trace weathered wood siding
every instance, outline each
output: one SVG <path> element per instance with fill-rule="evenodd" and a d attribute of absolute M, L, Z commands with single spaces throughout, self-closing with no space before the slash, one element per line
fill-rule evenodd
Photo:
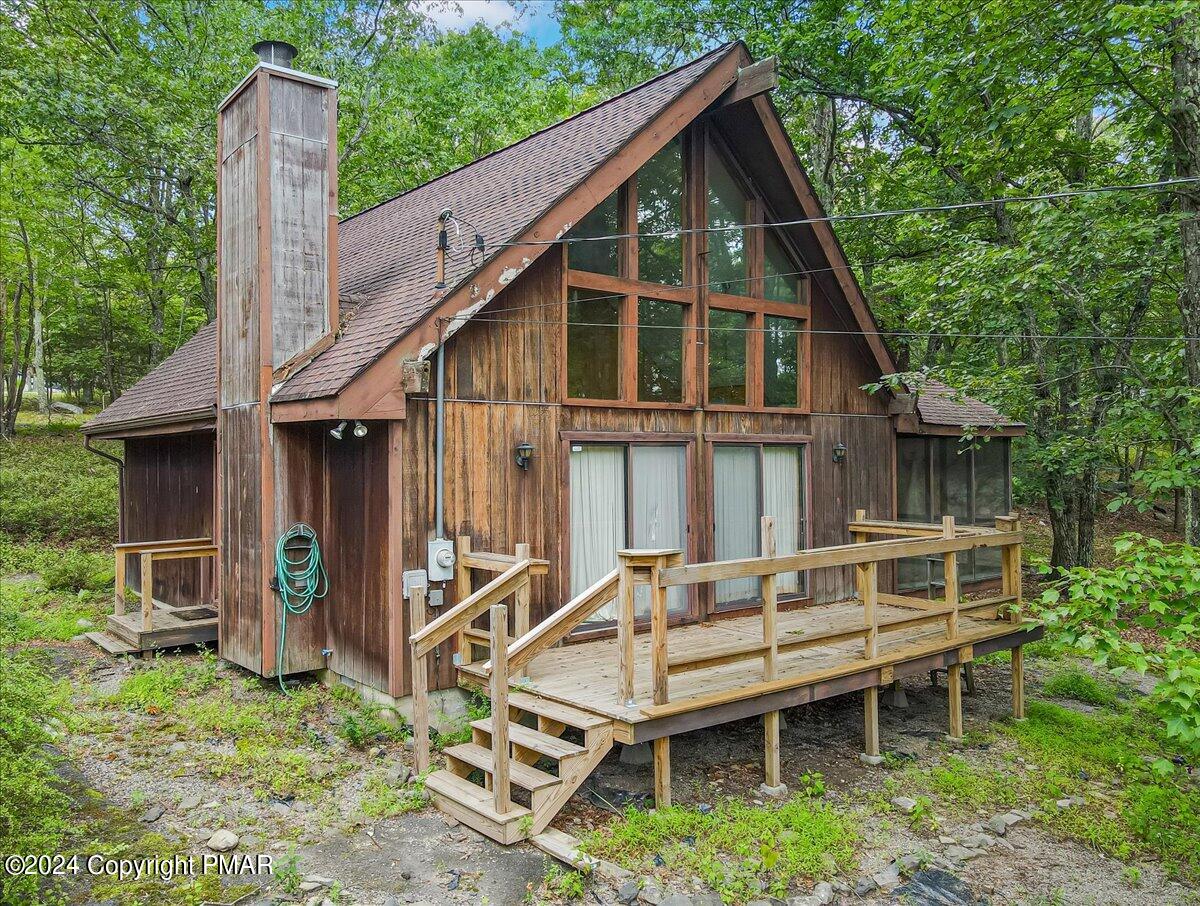
<path fill-rule="evenodd" d="M 126 440 L 121 504 L 122 510 L 122 541 L 152 541 L 213 536 L 215 445 L 213 432 L 190 433 Z M 215 592 L 212 559 L 161 561 L 154 568 L 154 598 L 173 605 L 212 604 Z M 126 582 L 131 587 L 140 589 L 140 558 L 132 556 L 127 558 Z"/>

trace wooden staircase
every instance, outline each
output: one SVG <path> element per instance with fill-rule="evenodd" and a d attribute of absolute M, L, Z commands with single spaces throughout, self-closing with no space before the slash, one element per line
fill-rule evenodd
<path fill-rule="evenodd" d="M 613 726 L 610 720 L 526 693 L 509 693 L 509 749 L 508 774 L 512 787 L 524 791 L 525 803 L 514 801 L 504 813 L 496 812 L 493 793 L 493 722 L 491 717 L 472 722 L 473 741 L 445 749 L 447 767 L 429 774 L 425 785 L 437 807 L 472 828 L 505 845 L 529 838 L 535 843 L 557 813 L 613 746 Z M 572 742 L 562 736 L 567 732 L 581 742 Z"/>

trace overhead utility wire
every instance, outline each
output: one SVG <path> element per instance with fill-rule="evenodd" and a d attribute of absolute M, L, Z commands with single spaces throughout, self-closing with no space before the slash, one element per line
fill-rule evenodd
<path fill-rule="evenodd" d="M 491 244 L 491 248 L 530 246 L 544 246 L 624 239 L 661 238 L 707 233 L 728 232 L 738 230 L 772 228 L 806 225 L 821 222 L 844 222 L 992 207 L 1000 205 L 1066 199 L 1090 195 L 1128 191 L 1155 190 L 1200 182 L 1200 177 L 1187 177 L 1154 182 L 1103 186 L 1034 195 L 999 197 L 988 200 L 963 202 L 940 205 L 878 211 L 828 215 L 785 221 L 734 224 L 712 227 L 697 227 L 649 232 L 618 233 L 595 236 L 568 236 L 545 240 L 523 240 Z"/>

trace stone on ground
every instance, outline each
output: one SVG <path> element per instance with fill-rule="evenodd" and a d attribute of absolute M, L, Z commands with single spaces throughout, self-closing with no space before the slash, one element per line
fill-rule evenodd
<path fill-rule="evenodd" d="M 954 874 L 938 869 L 926 869 L 916 873 L 906 883 L 895 890 L 893 895 L 903 902 L 926 904 L 939 904 L 939 906 L 971 906 L 979 901 L 969 886 Z"/>
<path fill-rule="evenodd" d="M 619 759 L 621 764 L 632 766 L 645 766 L 653 763 L 653 752 L 650 743 L 638 743 L 636 744 L 622 746 Z"/>
<path fill-rule="evenodd" d="M 618 889 L 617 895 L 617 899 L 619 903 L 628 905 L 633 903 L 638 899 L 640 892 L 640 882 L 636 879 L 631 879 L 622 883 Z"/>
<path fill-rule="evenodd" d="M 916 809 L 918 804 L 916 800 L 910 797 L 898 796 L 890 800 L 892 806 L 904 814 L 912 814 Z"/>
<path fill-rule="evenodd" d="M 207 841 L 206 846 L 213 851 L 222 852 L 229 851 L 237 847 L 240 841 L 238 836 L 231 831 L 224 829 L 220 829 L 211 835 Z"/>

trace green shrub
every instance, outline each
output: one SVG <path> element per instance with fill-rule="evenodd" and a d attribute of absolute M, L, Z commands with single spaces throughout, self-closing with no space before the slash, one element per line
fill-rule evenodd
<path fill-rule="evenodd" d="M 1111 684 L 1103 682 L 1076 666 L 1072 666 L 1058 672 L 1049 677 L 1043 685 L 1042 690 L 1045 694 L 1053 698 L 1068 699 L 1098 706 L 1110 706 L 1115 704 L 1117 700 L 1116 692 Z"/>

